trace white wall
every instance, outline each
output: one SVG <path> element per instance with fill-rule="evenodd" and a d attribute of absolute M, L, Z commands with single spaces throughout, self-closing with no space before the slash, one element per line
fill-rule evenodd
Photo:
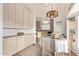
<path fill-rule="evenodd" d="M 79 45 L 79 22 L 78 18 L 79 12 L 79 3 L 77 3 L 75 4 L 74 5 L 70 11 L 67 17 L 67 18 L 71 18 L 75 16 L 76 24 L 77 24 L 76 27 L 77 25 L 76 35 L 75 46 L 72 48 L 70 49 L 78 55 L 79 55 L 79 47 L 78 49 Z M 68 33 L 68 32 L 67 31 L 67 33 Z"/>
<path fill-rule="evenodd" d="M 66 36 L 66 25 L 65 27 L 66 23 L 65 20 L 66 22 L 67 13 L 67 9 L 66 11 L 64 6 L 63 5 L 65 4 L 60 4 L 56 5 L 58 4 L 52 4 L 54 5 L 53 8 L 53 9 L 58 11 L 58 17 L 54 18 L 54 31 L 57 31 L 61 33 L 61 34 L 65 34 Z M 56 23 L 58 22 L 63 22 L 61 23 Z M 59 5 L 59 6 L 58 7 L 58 5 Z M 60 6 L 61 6 L 61 7 L 60 8 Z"/>
<path fill-rule="evenodd" d="M 1 2 L 0 5 L 0 56 L 3 55 L 3 37 L 2 39 L 3 33 L 3 23 L 2 25 L 3 21 L 2 23 L 3 19 L 3 10 Z"/>
<path fill-rule="evenodd" d="M 74 16 L 78 14 L 79 12 L 79 3 L 78 3 L 74 4 L 74 5 L 67 16 L 67 18 L 69 18 Z"/>
<path fill-rule="evenodd" d="M 63 20 L 59 20 L 60 18 L 58 20 L 54 20 L 54 31 L 57 31 L 61 34 L 65 34 L 66 36 L 66 31 L 65 28 L 66 30 L 65 26 L 66 22 L 65 24 L 64 18 Z M 58 22 L 62 22 L 63 23 L 58 23 Z"/>
<path fill-rule="evenodd" d="M 69 47 L 71 50 L 72 51 L 78 55 L 79 55 L 79 24 L 78 26 L 79 23 L 78 16 L 75 16 L 76 24 L 76 32 L 75 35 L 76 35 L 75 39 L 76 37 L 75 41 L 75 45 L 72 47 L 71 48 Z M 69 28 L 70 28 L 70 27 L 69 26 Z M 70 43 L 70 42 L 69 41 L 69 43 Z"/>

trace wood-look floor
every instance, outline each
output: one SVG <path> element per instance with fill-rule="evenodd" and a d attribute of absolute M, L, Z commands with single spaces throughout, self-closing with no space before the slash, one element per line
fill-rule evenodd
<path fill-rule="evenodd" d="M 51 53 L 46 53 L 48 52 L 41 53 L 43 52 L 42 49 L 39 44 L 34 44 L 30 46 L 15 54 L 12 56 L 76 56 L 73 52 L 67 53 L 62 54 L 64 53 L 55 53 L 57 54 Z"/>
<path fill-rule="evenodd" d="M 38 46 L 35 44 L 34 44 L 30 46 L 17 53 L 14 55 L 12 56 L 41 56 L 42 54 L 42 50 L 40 46 L 38 44 Z"/>

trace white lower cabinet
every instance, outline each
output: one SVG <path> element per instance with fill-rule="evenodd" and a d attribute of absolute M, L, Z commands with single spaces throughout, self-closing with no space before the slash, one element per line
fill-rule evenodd
<path fill-rule="evenodd" d="M 5 56 L 9 56 L 14 54 L 29 46 L 35 43 L 35 35 L 33 34 L 25 34 L 27 35 L 13 37 L 9 38 L 4 38 L 4 54 Z"/>
<path fill-rule="evenodd" d="M 26 34 L 28 35 L 24 35 L 24 43 L 25 47 L 27 47 L 35 43 L 35 37 L 34 39 L 35 35 L 33 34 Z"/>
<path fill-rule="evenodd" d="M 17 45 L 16 43 L 17 49 L 17 51 L 19 51 L 23 49 L 24 49 L 24 36 L 19 36 L 15 39 L 17 39 Z"/>
<path fill-rule="evenodd" d="M 24 39 L 25 37 L 24 41 L 25 47 L 27 47 L 31 44 L 29 44 L 30 40 L 30 36 L 27 34 L 28 35 L 24 35 Z"/>
<path fill-rule="evenodd" d="M 30 44 L 34 44 L 36 40 L 35 39 L 35 34 L 30 34 Z"/>
<path fill-rule="evenodd" d="M 4 55 L 8 56 L 14 54 L 16 51 L 16 37 L 11 37 L 13 38 L 5 38 L 3 44 L 4 42 L 3 46 L 4 44 Z"/>

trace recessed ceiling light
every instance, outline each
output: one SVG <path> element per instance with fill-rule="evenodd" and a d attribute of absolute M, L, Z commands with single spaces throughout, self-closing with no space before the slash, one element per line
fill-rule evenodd
<path fill-rule="evenodd" d="M 50 22 L 48 20 L 44 20 L 43 19 L 42 23 L 46 24 Z"/>
<path fill-rule="evenodd" d="M 44 5 L 43 3 L 44 7 L 48 7 L 49 5 L 49 3 L 44 3 Z"/>
<path fill-rule="evenodd" d="M 51 18 L 46 18 L 49 20 Z"/>

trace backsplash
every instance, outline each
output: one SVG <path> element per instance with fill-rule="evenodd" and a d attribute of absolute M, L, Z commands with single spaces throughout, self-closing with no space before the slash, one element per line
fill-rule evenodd
<path fill-rule="evenodd" d="M 35 28 L 31 29 L 27 29 L 29 30 L 23 29 L 3 29 L 3 36 L 6 36 L 17 35 L 18 32 L 24 32 L 24 34 L 33 33 L 35 33 Z"/>

